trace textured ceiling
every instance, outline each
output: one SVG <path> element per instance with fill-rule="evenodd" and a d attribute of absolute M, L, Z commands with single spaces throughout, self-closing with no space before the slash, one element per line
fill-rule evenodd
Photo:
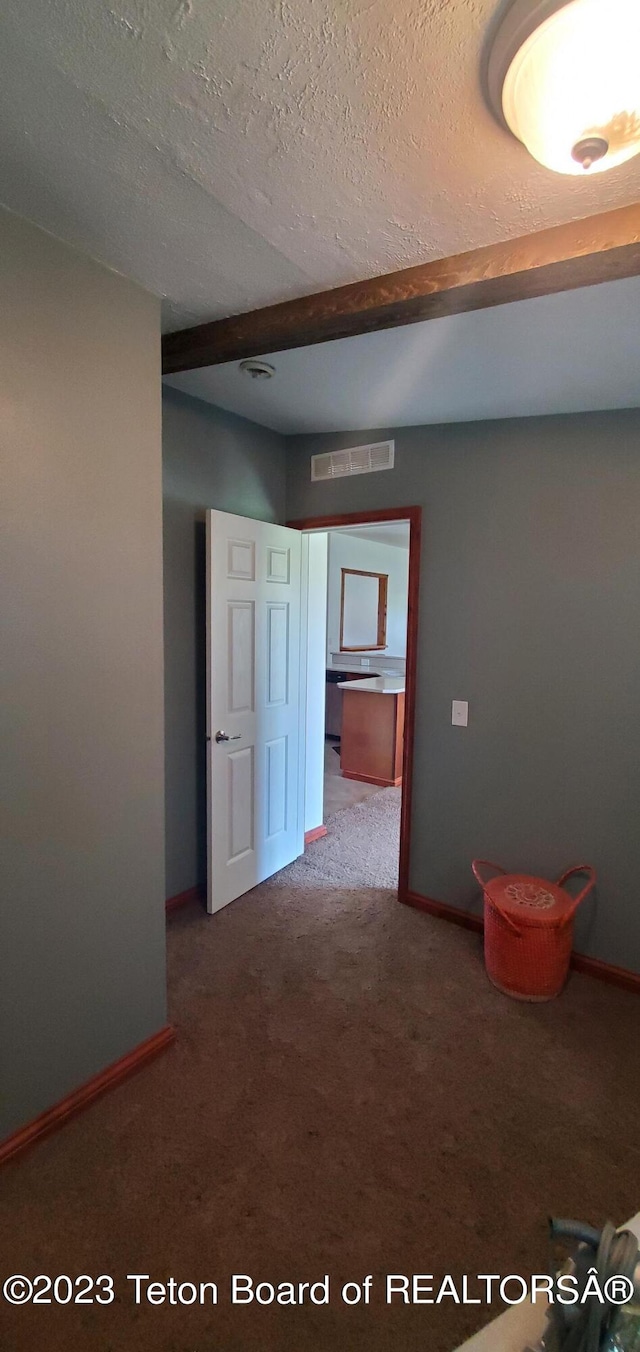
<path fill-rule="evenodd" d="M 112 0 L 3 0 L 0 64 L 0 201 L 167 298 L 166 327 L 175 328 L 477 246 L 637 200 L 640 195 L 640 157 L 608 174 L 584 180 L 556 176 L 537 165 L 488 115 L 478 86 L 481 51 L 498 0 Z"/>
<path fill-rule="evenodd" d="M 633 278 L 269 355 L 267 359 L 277 370 L 271 381 L 250 380 L 233 362 L 167 377 L 166 383 L 284 433 L 349 430 L 626 407 L 640 405 L 640 278 Z"/>

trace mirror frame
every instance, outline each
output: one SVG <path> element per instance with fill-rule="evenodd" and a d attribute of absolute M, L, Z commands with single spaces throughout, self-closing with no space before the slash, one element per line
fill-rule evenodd
<path fill-rule="evenodd" d="M 380 573 L 342 567 L 341 572 L 340 620 L 340 627 L 339 652 L 371 652 L 384 650 L 386 646 L 388 575 Z M 376 643 L 368 645 L 351 646 L 344 643 L 344 618 L 345 584 L 347 575 L 363 576 L 378 579 L 378 598 Z"/>

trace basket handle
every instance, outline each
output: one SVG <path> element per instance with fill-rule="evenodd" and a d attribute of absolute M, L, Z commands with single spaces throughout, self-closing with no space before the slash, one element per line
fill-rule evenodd
<path fill-rule="evenodd" d="M 484 889 L 486 880 L 482 877 L 480 869 L 488 869 L 494 872 L 502 875 L 506 875 L 506 870 L 497 864 L 485 860 L 477 859 L 472 862 L 472 869 L 473 873 L 481 887 Z"/>
<path fill-rule="evenodd" d="M 472 870 L 483 891 L 488 880 L 482 877 L 481 869 L 488 869 L 495 873 L 502 875 L 506 875 L 506 870 L 500 866 L 490 861 L 482 860 L 474 860 L 472 863 Z M 502 919 L 505 923 L 518 938 L 522 938 L 522 931 L 507 912 L 503 910 L 497 901 L 492 900 L 492 904 L 499 913 Z"/>
<path fill-rule="evenodd" d="M 580 904 L 592 890 L 596 882 L 596 873 L 592 866 L 588 865 L 578 865 L 570 868 L 558 879 L 557 885 L 562 887 L 567 880 L 575 874 L 584 873 L 588 874 L 586 884 L 576 897 L 572 899 L 572 904 L 567 914 L 565 923 L 571 919 Z"/>

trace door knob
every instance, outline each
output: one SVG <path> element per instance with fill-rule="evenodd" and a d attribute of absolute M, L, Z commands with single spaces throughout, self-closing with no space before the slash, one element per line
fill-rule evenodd
<path fill-rule="evenodd" d="M 241 734 L 237 734 L 232 736 L 226 733 L 222 730 L 218 730 L 215 735 L 215 739 L 216 743 L 226 742 L 240 739 Z"/>

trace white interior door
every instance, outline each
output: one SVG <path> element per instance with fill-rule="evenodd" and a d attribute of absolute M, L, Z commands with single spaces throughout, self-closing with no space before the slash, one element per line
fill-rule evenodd
<path fill-rule="evenodd" d="M 208 912 L 215 912 L 296 858 L 304 850 L 304 826 L 299 800 L 299 681 L 301 589 L 301 534 L 294 530 L 210 509 L 207 513 L 207 634 Z"/>

